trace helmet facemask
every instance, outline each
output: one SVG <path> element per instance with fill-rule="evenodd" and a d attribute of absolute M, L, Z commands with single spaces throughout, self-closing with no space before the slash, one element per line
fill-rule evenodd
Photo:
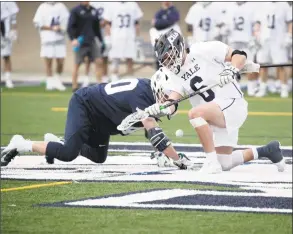
<path fill-rule="evenodd" d="M 165 67 L 169 70 L 176 74 L 178 74 L 182 65 L 183 57 L 185 49 L 183 38 L 179 33 L 172 29 L 170 31 L 163 35 L 159 38 L 155 45 L 155 52 L 158 59 L 159 64 Z"/>

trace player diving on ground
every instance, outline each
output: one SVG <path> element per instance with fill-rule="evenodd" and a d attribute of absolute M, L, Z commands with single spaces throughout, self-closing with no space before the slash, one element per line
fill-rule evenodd
<path fill-rule="evenodd" d="M 173 159 L 174 164 L 180 168 L 186 168 L 190 160 L 183 154 L 176 152 L 172 145 L 170 140 L 163 131 L 157 124 L 158 119 L 151 116 L 132 126 L 124 131 L 117 130 L 117 127 L 125 117 L 136 111 L 138 108 L 143 110 L 156 102 L 152 91 L 150 79 L 125 79 L 117 82 L 99 84 L 83 88 L 74 93 L 69 103 L 64 138 L 64 142 L 52 134 L 45 134 L 45 142 L 25 140 L 22 135 L 14 135 L 8 145 L 1 153 L 1 166 L 6 166 L 13 158 L 19 154 L 29 152 L 36 152 L 46 156 L 46 160 L 50 164 L 54 163 L 54 159 L 67 162 L 74 160 L 79 155 L 83 156 L 96 163 L 104 163 L 107 157 L 110 136 L 120 134 L 125 136 L 137 130 L 144 128 L 147 137 L 155 149 Z"/>
<path fill-rule="evenodd" d="M 155 44 L 155 52 L 158 60 L 162 67 L 162 76 L 167 75 L 174 85 L 170 86 L 171 91 L 167 100 L 164 105 L 196 92 L 201 92 L 189 99 L 192 106 L 188 114 L 190 124 L 194 128 L 203 147 L 206 156 L 206 160 L 200 171 L 210 173 L 217 173 L 231 169 L 248 161 L 264 157 L 268 158 L 277 165 L 279 171 L 284 171 L 285 164 L 280 147 L 279 141 L 273 141 L 264 146 L 256 148 L 234 151 L 234 147 L 237 146 L 239 130 L 245 121 L 248 113 L 247 103 L 239 87 L 240 71 L 248 64 L 245 51 L 234 50 L 227 45 L 219 41 L 201 42 L 192 44 L 190 48 L 186 48 L 183 38 L 178 32 L 172 29 L 160 37 Z M 152 116 L 161 116 L 173 114 L 177 111 L 177 106 L 173 105 L 166 108 L 162 108 L 160 103 L 156 103 L 144 110 Z M 203 92 L 198 91 L 212 85 L 214 87 Z M 156 92 L 163 92 L 159 88 Z"/>

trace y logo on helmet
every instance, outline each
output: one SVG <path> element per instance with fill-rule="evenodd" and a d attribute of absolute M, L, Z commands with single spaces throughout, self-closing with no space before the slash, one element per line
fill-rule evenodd
<path fill-rule="evenodd" d="M 180 34 L 175 31 L 173 32 L 169 35 L 167 39 L 168 39 L 168 41 L 172 44 L 179 35 Z"/>

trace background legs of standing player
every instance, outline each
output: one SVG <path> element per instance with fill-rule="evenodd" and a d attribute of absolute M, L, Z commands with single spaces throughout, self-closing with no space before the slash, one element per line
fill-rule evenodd
<path fill-rule="evenodd" d="M 103 62 L 103 71 L 102 78 L 102 82 L 105 83 L 109 82 L 108 73 L 108 57 L 104 57 L 102 58 Z"/>
<path fill-rule="evenodd" d="M 45 57 L 44 60 L 45 60 L 46 74 L 47 77 L 46 82 L 46 90 L 53 90 L 53 83 L 52 78 L 53 74 L 52 65 L 52 58 Z"/>
<path fill-rule="evenodd" d="M 76 62 L 73 67 L 72 78 L 72 91 L 75 92 L 78 88 L 78 75 L 80 64 L 76 64 Z"/>
<path fill-rule="evenodd" d="M 247 92 L 248 96 L 254 96 L 257 88 L 257 83 L 258 73 L 248 73 L 247 76 L 248 81 L 247 86 Z"/>
<path fill-rule="evenodd" d="M 260 69 L 259 84 L 260 82 L 259 87 L 259 89 L 255 96 L 258 97 L 262 97 L 266 95 L 267 93 L 267 88 L 268 72 L 268 68 L 262 68 Z"/>
<path fill-rule="evenodd" d="M 132 58 L 128 58 L 126 59 L 127 67 L 127 75 L 128 77 L 126 78 L 133 78 L 133 72 L 134 74 L 133 69 L 133 60 Z"/>
<path fill-rule="evenodd" d="M 66 90 L 66 87 L 65 87 L 60 79 L 62 75 L 63 71 L 64 63 L 64 58 L 56 58 L 56 73 L 54 77 L 54 79 L 55 85 L 58 90 L 62 91 Z"/>
<path fill-rule="evenodd" d="M 288 87 L 287 76 L 285 67 L 278 67 L 277 70 L 277 76 L 280 81 L 281 85 L 281 95 L 280 93 L 281 98 L 287 98 L 289 96 Z"/>
<path fill-rule="evenodd" d="M 85 57 L 84 61 L 85 67 L 85 76 L 83 78 L 83 82 L 81 87 L 87 87 L 89 85 L 90 81 L 90 68 L 91 62 L 89 58 L 90 57 Z"/>
<path fill-rule="evenodd" d="M 7 88 L 14 88 L 14 86 L 11 79 L 11 74 L 12 68 L 10 56 L 5 56 L 3 57 L 4 63 L 4 74 L 5 84 Z"/>
<path fill-rule="evenodd" d="M 112 61 L 112 67 L 111 71 L 112 69 L 111 73 L 112 72 L 111 76 L 110 80 L 111 78 L 111 82 L 113 82 L 119 80 L 118 74 L 119 70 L 119 66 L 120 60 L 119 58 L 113 58 Z"/>
<path fill-rule="evenodd" d="M 101 57 L 95 59 L 96 76 L 97 83 L 101 83 L 102 82 L 103 70 L 103 61 Z"/>

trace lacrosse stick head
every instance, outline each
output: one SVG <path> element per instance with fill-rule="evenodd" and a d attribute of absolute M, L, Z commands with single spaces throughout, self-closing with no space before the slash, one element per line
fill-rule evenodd
<path fill-rule="evenodd" d="M 117 126 L 117 130 L 121 131 L 125 131 L 132 127 L 135 124 L 142 121 L 142 120 L 146 119 L 149 115 L 149 114 L 139 109 L 137 109 L 137 112 L 135 112 L 129 115 Z"/>

